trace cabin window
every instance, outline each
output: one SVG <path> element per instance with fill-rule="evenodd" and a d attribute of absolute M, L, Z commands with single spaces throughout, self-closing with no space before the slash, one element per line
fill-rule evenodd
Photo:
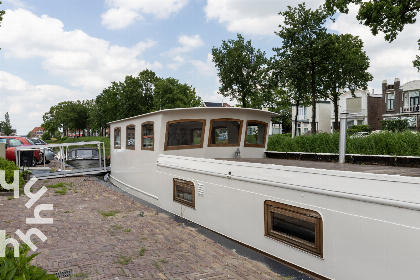
<path fill-rule="evenodd" d="M 122 128 L 118 127 L 114 129 L 114 148 L 116 149 L 120 149 L 121 147 L 121 129 Z"/>
<path fill-rule="evenodd" d="M 244 146 L 249 147 L 265 147 L 265 142 L 267 130 L 267 123 L 259 121 L 248 121 L 247 124 L 245 142 Z"/>
<path fill-rule="evenodd" d="M 166 139 L 165 146 L 165 150 L 185 149 L 198 148 L 202 148 L 203 146 L 205 120 L 179 120 L 167 122 Z"/>
<path fill-rule="evenodd" d="M 154 150 L 154 126 L 153 122 L 142 123 L 142 132 L 141 149 L 144 150 Z"/>
<path fill-rule="evenodd" d="M 216 120 L 211 120 L 210 127 L 210 132 L 208 146 L 239 146 L 242 128 L 242 120 L 230 119 L 218 119 Z"/>
<path fill-rule="evenodd" d="M 276 240 L 310 253 L 322 257 L 323 251 L 322 238 L 323 234 L 322 229 L 322 218 L 318 212 L 273 201 L 265 201 L 264 205 L 265 227 L 265 235 Z"/>
<path fill-rule="evenodd" d="M 173 200 L 179 203 L 195 209 L 195 187 L 193 182 L 184 180 L 183 179 L 173 178 Z"/>
<path fill-rule="evenodd" d="M 135 125 L 130 125 L 126 127 L 126 146 L 127 149 L 135 149 Z"/>

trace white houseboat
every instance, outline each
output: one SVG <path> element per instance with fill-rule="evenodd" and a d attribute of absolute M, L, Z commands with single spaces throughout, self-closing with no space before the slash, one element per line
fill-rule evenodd
<path fill-rule="evenodd" d="M 159 111 L 110 123 L 111 133 L 111 182 L 123 190 L 162 208 L 287 263 L 322 279 L 420 279 L 420 178 L 412 177 L 299 167 L 250 162 L 243 162 L 244 158 L 263 159 L 268 137 L 267 128 L 272 114 L 266 111 L 238 108 L 190 108 Z M 241 156 L 241 161 L 231 160 Z"/>

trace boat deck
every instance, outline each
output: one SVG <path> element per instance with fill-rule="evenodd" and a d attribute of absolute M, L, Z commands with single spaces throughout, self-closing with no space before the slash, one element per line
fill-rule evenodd
<path fill-rule="evenodd" d="M 379 174 L 396 175 L 412 177 L 420 177 L 420 168 L 416 167 L 401 167 L 397 166 L 375 165 L 349 164 L 351 163 L 326 162 L 316 161 L 294 160 L 286 159 L 264 158 L 245 158 L 237 159 L 233 158 L 231 159 L 225 159 L 223 160 L 246 162 L 266 164 L 270 164 L 287 166 L 291 166 L 309 168 L 343 171 L 357 172 Z"/>

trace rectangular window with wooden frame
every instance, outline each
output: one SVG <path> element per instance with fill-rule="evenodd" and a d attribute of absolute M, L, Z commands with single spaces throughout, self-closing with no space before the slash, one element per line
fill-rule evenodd
<path fill-rule="evenodd" d="M 240 146 L 240 141 L 243 121 L 236 119 L 213 119 L 210 123 L 210 131 L 208 145 L 210 147 L 215 146 L 219 147 L 220 146 Z"/>
<path fill-rule="evenodd" d="M 267 132 L 267 123 L 259 121 L 253 120 L 249 120 L 251 121 L 247 121 L 246 129 L 246 133 L 244 146 L 247 147 L 265 147 L 265 144 Z"/>
<path fill-rule="evenodd" d="M 165 148 L 165 150 L 189 149 L 196 148 L 202 148 L 204 140 L 204 133 L 205 125 L 206 121 L 201 119 L 197 120 L 181 120 L 171 121 L 167 122 Z"/>
<path fill-rule="evenodd" d="M 120 127 L 116 127 L 115 129 L 114 127 L 114 149 L 120 149 L 121 147 L 121 129 Z"/>
<path fill-rule="evenodd" d="M 126 128 L 126 148 L 129 149 L 135 149 L 135 125 L 128 125 Z"/>
<path fill-rule="evenodd" d="M 268 200 L 264 202 L 265 231 L 265 235 L 276 240 L 310 253 L 322 258 L 323 254 L 323 225 L 321 215 L 315 211 L 294 206 Z"/>
<path fill-rule="evenodd" d="M 173 178 L 173 200 L 179 203 L 184 205 L 195 209 L 195 187 L 193 182 L 184 180 L 183 179 Z"/>
<path fill-rule="evenodd" d="M 142 124 L 142 130 L 141 149 L 144 150 L 154 150 L 154 123 L 152 122 L 147 122 Z"/>

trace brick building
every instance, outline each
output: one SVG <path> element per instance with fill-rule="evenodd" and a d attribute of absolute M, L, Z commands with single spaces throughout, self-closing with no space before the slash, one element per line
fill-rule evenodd
<path fill-rule="evenodd" d="M 41 138 L 44 132 L 44 131 L 42 127 L 35 127 L 31 132 L 31 138 Z"/>
<path fill-rule="evenodd" d="M 420 118 L 419 103 L 420 80 L 411 81 L 401 86 L 399 78 L 396 78 L 393 84 L 388 84 L 385 79 L 382 83 L 382 104 L 381 106 L 383 119 L 394 119 L 399 118 L 408 120 L 408 125 L 411 130 L 420 131 L 419 118 Z"/>

